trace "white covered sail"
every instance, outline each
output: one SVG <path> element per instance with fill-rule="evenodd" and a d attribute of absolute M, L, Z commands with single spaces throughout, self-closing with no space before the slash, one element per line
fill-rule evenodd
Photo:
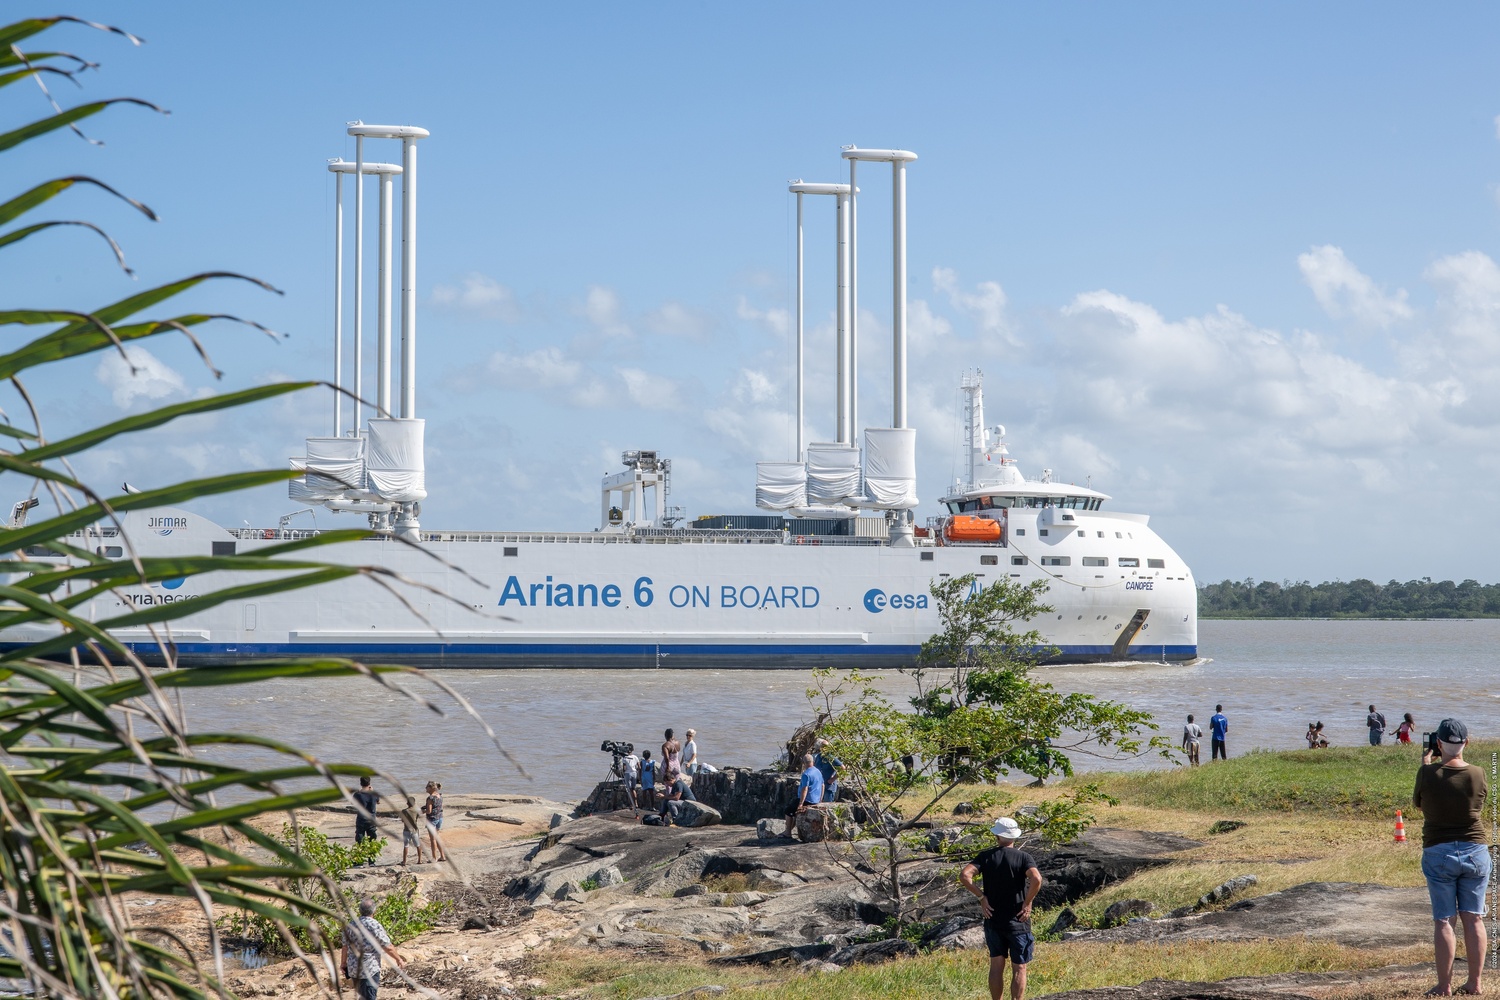
<path fill-rule="evenodd" d="M 850 497 L 858 496 L 860 491 L 860 465 L 859 450 L 853 446 L 837 443 L 815 443 L 808 446 L 806 463 L 807 477 L 807 498 L 810 503 L 839 503 Z"/>
<path fill-rule="evenodd" d="M 421 419 L 389 419 L 373 418 L 368 421 L 368 445 L 367 470 L 370 489 L 386 500 L 399 503 L 419 501 L 426 497 L 425 482 L 424 435 L 425 421 Z"/>
<path fill-rule="evenodd" d="M 756 495 L 756 505 L 762 509 L 775 510 L 786 510 L 805 506 L 807 502 L 807 469 L 802 463 L 775 462 L 759 462 L 757 466 Z"/>
<path fill-rule="evenodd" d="M 306 457 L 291 457 L 290 462 L 291 469 L 304 474 L 288 481 L 288 495 L 290 500 L 304 502 L 325 499 L 308 484 L 306 477 Z"/>
<path fill-rule="evenodd" d="M 915 508 L 919 503 L 916 490 L 916 430 L 911 428 L 867 428 L 864 433 L 865 448 L 864 452 L 865 498 L 859 506 L 880 509 L 901 510 Z"/>
<path fill-rule="evenodd" d="M 307 448 L 305 481 L 308 491 L 307 499 L 328 499 L 352 490 L 359 491 L 365 489 L 365 443 L 363 437 L 310 437 L 306 439 Z"/>

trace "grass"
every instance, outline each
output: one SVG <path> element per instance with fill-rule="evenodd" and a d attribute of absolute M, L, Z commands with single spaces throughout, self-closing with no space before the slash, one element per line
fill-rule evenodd
<path fill-rule="evenodd" d="M 747 1000 L 825 1000 L 833 992 L 843 1000 L 970 998 L 982 993 L 989 959 L 981 952 L 937 952 L 876 966 L 852 966 L 832 977 L 793 970 L 711 966 L 700 959 L 644 961 L 635 956 L 611 956 L 576 950 L 555 950 L 535 955 L 526 972 L 544 980 L 546 993 L 598 1000 L 630 1000 L 650 996 L 667 996 L 705 985 L 726 986 L 725 997 Z M 1142 943 L 1081 943 L 1040 948 L 1029 968 L 1028 996 L 1138 982 L 1156 978 L 1190 981 L 1214 981 L 1238 975 L 1368 969 L 1417 962 L 1429 956 L 1426 948 L 1363 950 L 1303 939 L 1281 941 Z"/>
<path fill-rule="evenodd" d="M 1415 747 L 1386 745 L 1292 751 L 1256 751 L 1230 760 L 1196 768 L 1178 768 L 1148 772 L 1090 775 L 1106 792 L 1134 805 L 1216 814 L 1215 819 L 1255 812 L 1309 812 L 1334 818 L 1353 816 L 1391 818 L 1397 809 L 1410 810 L 1411 793 L 1421 752 Z M 1500 742 L 1472 745 L 1466 759 L 1488 770 L 1491 752 L 1500 750 Z"/>
<path fill-rule="evenodd" d="M 1394 810 L 1408 809 L 1418 754 L 1411 746 L 1256 753 L 1199 768 L 1087 775 L 1121 804 L 1096 811 L 1099 825 L 1182 834 L 1203 844 L 1174 856 L 1172 865 L 1140 872 L 1073 905 L 1085 923 L 1098 922 L 1109 903 L 1128 898 L 1150 899 L 1160 913 L 1192 902 L 1229 878 L 1252 873 L 1259 879 L 1250 896 L 1314 881 L 1377 883 L 1394 886 L 1420 886 L 1420 814 L 1408 820 L 1408 844 L 1392 843 Z M 824 1000 L 833 991 L 842 999 L 972 997 L 983 994 L 987 960 L 982 952 L 936 952 L 881 965 L 851 967 L 833 977 L 798 973 L 794 968 L 712 967 L 697 953 L 642 961 L 638 956 L 550 948 L 532 956 L 530 972 L 546 981 L 546 994 L 617 1000 L 669 995 L 704 985 L 724 985 L 727 997 L 749 1000 Z M 1076 942 L 1042 944 L 1030 969 L 1029 995 L 1137 983 L 1156 978 L 1197 982 L 1289 972 L 1353 971 L 1432 960 L 1428 947 L 1364 950 L 1301 937 L 1270 941 Z M 1011 809 L 1063 793 L 1067 786 L 1015 789 Z M 972 799 L 982 788 L 958 789 L 946 799 L 933 818 L 943 822 L 956 802 Z M 1470 761 L 1486 768 L 1497 743 L 1471 747 Z M 1210 834 L 1210 827 L 1228 818 L 1245 824 L 1224 834 Z M 1045 930 L 1056 915 L 1050 910 L 1033 918 L 1038 931 Z M 1413 987 L 1404 982 L 1379 995 L 1408 996 Z M 713 882 L 715 891 L 735 891 L 727 875 Z"/>

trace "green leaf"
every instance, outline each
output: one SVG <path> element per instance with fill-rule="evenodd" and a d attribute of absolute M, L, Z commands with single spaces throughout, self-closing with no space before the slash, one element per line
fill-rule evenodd
<path fill-rule="evenodd" d="M 144 204 L 123 194 L 109 185 L 92 177 L 81 175 L 75 175 L 51 180 L 38 185 L 19 195 L 0 203 L 0 224 L 5 224 L 76 185 L 87 184 L 98 188 L 134 207 L 154 221 L 158 220 L 156 214 Z"/>
<path fill-rule="evenodd" d="M 114 98 L 76 106 L 5 133 L 0 133 L 0 153 L 27 141 L 96 114 L 115 104 L 129 104 L 142 106 L 161 113 L 166 113 L 163 109 L 149 102 L 135 98 Z"/>

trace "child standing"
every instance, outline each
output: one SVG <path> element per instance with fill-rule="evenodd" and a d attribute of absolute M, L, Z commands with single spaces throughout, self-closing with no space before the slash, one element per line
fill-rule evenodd
<path fill-rule="evenodd" d="M 414 796 L 406 795 L 406 807 L 399 813 L 403 826 L 403 854 L 401 864 L 404 868 L 407 864 L 408 848 L 415 846 L 417 855 L 417 865 L 423 863 L 419 834 L 422 820 L 416 805 Z"/>
<path fill-rule="evenodd" d="M 651 750 L 644 750 L 640 767 L 641 775 L 641 807 L 649 811 L 654 808 L 655 802 L 654 794 L 658 762 L 651 759 Z"/>

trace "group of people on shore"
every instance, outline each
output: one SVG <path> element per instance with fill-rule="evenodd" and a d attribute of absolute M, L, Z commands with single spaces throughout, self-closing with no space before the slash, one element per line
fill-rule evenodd
<path fill-rule="evenodd" d="M 1373 746 L 1381 746 L 1385 735 L 1393 735 L 1398 744 L 1410 745 L 1415 731 L 1415 722 L 1412 713 L 1404 713 L 1403 719 L 1394 730 L 1387 730 L 1387 721 L 1385 715 L 1377 710 L 1375 704 L 1369 704 L 1366 722 L 1368 743 Z M 1328 748 L 1332 745 L 1326 734 L 1324 723 L 1320 720 L 1315 722 L 1310 721 L 1305 738 L 1309 749 Z"/>
<path fill-rule="evenodd" d="M 398 811 L 403 831 L 402 866 L 406 866 L 410 848 L 415 847 L 417 856 L 416 864 L 423 864 L 421 837 L 422 831 L 426 830 L 432 862 L 447 861 L 439 834 L 443 823 L 443 803 L 441 782 L 429 781 L 425 787 L 426 797 L 419 809 L 414 796 L 405 795 L 405 807 Z M 360 777 L 360 787 L 352 796 L 356 804 L 355 843 L 376 839 L 378 835 L 376 817 L 382 797 L 373 790 L 370 777 Z"/>
<path fill-rule="evenodd" d="M 664 732 L 659 758 L 653 759 L 651 750 L 644 750 L 639 757 L 633 752 L 616 758 L 615 773 L 623 782 L 632 811 L 645 810 L 642 822 L 651 825 L 671 825 L 682 811 L 682 802 L 697 801 L 691 787 L 694 777 L 717 770 L 703 760 L 699 749 L 696 729 L 686 729 L 686 742 L 677 740 L 674 729 L 668 728 Z"/>

